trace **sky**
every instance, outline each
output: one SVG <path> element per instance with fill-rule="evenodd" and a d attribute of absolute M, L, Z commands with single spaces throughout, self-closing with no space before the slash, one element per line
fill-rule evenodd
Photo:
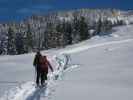
<path fill-rule="evenodd" d="M 31 16 L 33 14 L 40 14 L 46 13 L 52 11 L 68 10 L 72 9 L 89 8 L 115 8 L 125 10 L 132 10 L 133 8 L 132 3 L 133 5 L 133 0 L 0 0 L 0 21 L 6 21 L 19 20 L 23 19 L 28 16 Z"/>

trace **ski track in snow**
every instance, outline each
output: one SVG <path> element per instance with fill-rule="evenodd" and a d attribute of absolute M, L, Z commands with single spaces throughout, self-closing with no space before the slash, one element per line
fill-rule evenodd
<path fill-rule="evenodd" d="M 54 88 L 56 84 L 55 80 L 60 79 L 61 79 L 63 72 L 64 71 L 67 69 L 66 64 L 68 64 L 68 60 L 70 60 L 66 57 L 67 56 L 63 54 L 63 55 L 54 56 L 55 59 L 57 63 L 56 69 L 57 68 L 53 73 L 49 73 L 48 76 L 47 87 L 45 88 L 39 88 L 41 89 L 35 88 L 35 82 L 27 82 L 20 84 L 18 82 L 18 87 L 16 87 L 8 91 L 6 91 L 5 95 L 1 98 L 0 99 L 1 100 L 41 100 L 45 98 L 48 98 L 49 94 L 50 96 L 53 90 L 54 92 L 54 90 L 53 86 Z"/>
<path fill-rule="evenodd" d="M 78 65 L 73 65 L 67 66 L 68 62 L 69 62 L 70 58 L 68 55 L 72 54 L 70 53 L 75 53 L 83 51 L 88 49 L 93 48 L 109 45 L 114 44 L 127 43 L 131 41 L 133 41 L 133 39 L 125 39 L 127 40 L 114 41 L 108 42 L 92 45 L 87 45 L 80 47 L 79 47 L 69 50 L 64 51 L 59 53 L 59 55 L 55 55 L 54 58 L 57 63 L 57 70 L 56 70 L 52 73 L 49 74 L 48 77 L 47 87 L 42 89 L 39 89 L 35 88 L 34 82 L 27 82 L 23 84 L 20 85 L 22 86 L 15 87 L 17 88 L 11 90 L 7 92 L 3 98 L 0 98 L 0 100 L 43 100 L 45 98 L 47 99 L 52 92 L 56 84 L 54 80 L 60 79 L 61 78 L 64 71 L 67 71 L 78 67 Z"/>
<path fill-rule="evenodd" d="M 121 40 L 117 41 L 119 40 L 107 42 L 98 44 L 91 45 L 87 45 L 85 46 L 79 47 L 69 50 L 64 51 L 59 54 L 68 54 L 80 52 L 93 48 L 104 46 L 111 45 L 112 44 L 116 44 L 127 43 L 133 41 L 133 39 L 127 39 L 125 40 Z"/>

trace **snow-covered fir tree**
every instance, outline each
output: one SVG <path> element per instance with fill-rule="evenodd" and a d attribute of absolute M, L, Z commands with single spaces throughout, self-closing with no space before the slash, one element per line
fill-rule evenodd
<path fill-rule="evenodd" d="M 32 51 L 37 48 L 42 49 L 54 48 L 59 47 L 63 47 L 70 44 L 80 42 L 81 40 L 85 40 L 90 38 L 95 35 L 99 35 L 110 34 L 111 32 L 112 27 L 125 24 L 128 23 L 128 14 L 121 14 L 122 11 L 118 10 L 110 9 L 103 10 L 105 9 L 99 10 L 101 9 L 76 9 L 78 10 L 64 11 L 57 12 L 46 14 L 48 15 L 35 15 L 19 23 L 15 23 L 15 22 L 7 24 L 0 24 L 0 34 L 3 33 L 8 33 L 7 36 L 8 37 L 7 42 L 7 46 L 5 45 L 6 51 L 7 49 L 7 54 L 16 54 L 15 39 L 19 36 L 16 36 L 16 33 L 26 34 L 24 36 L 24 48 L 25 52 L 29 52 Z M 1 47 L 3 48 L 2 44 L 5 44 L 5 39 L 4 38 L 2 39 L 0 38 Z M 1 48 L 0 52 L 6 54 Z"/>
<path fill-rule="evenodd" d="M 26 38 L 26 43 L 25 41 L 26 45 L 25 43 L 26 47 L 26 51 L 32 51 L 33 47 L 33 33 L 32 35 L 30 24 L 27 25 Z"/>
<path fill-rule="evenodd" d="M 24 36 L 22 33 L 16 33 L 15 43 L 16 49 L 16 53 L 18 54 L 22 54 L 26 52 L 24 46 L 25 48 L 24 39 L 25 41 Z"/>
<path fill-rule="evenodd" d="M 11 27 L 9 27 L 7 37 L 8 37 L 7 48 L 7 52 L 9 55 L 13 55 L 16 54 L 15 40 L 15 33 Z"/>
<path fill-rule="evenodd" d="M 2 55 L 7 54 L 7 44 L 8 40 L 7 33 L 2 33 L 0 39 L 0 54 Z"/>

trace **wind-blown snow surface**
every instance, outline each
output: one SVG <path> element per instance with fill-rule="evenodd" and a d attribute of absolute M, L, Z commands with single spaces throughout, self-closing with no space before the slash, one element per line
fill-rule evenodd
<path fill-rule="evenodd" d="M 43 54 L 47 54 L 49 59 L 53 66 L 55 70 L 53 73 L 49 72 L 49 77 L 47 87 L 42 89 L 36 89 L 34 85 L 34 77 L 35 75 L 34 68 L 32 65 L 33 59 L 35 54 L 22 55 L 18 56 L 0 56 L 0 96 L 0 100 L 58 100 L 114 100 L 133 100 L 133 55 L 133 28 L 132 24 L 127 26 L 123 26 L 114 28 L 114 33 L 107 36 L 100 36 L 102 37 L 97 36 L 91 39 L 76 45 L 66 47 L 66 48 L 58 50 L 54 50 L 44 51 Z M 66 59 L 70 59 L 66 67 Z"/>

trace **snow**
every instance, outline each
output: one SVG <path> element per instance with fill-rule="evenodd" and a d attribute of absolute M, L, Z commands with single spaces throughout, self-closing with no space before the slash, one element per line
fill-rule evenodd
<path fill-rule="evenodd" d="M 43 55 L 47 55 L 49 60 L 54 68 L 54 72 L 49 72 L 47 84 L 46 88 L 39 89 L 35 88 L 35 71 L 32 65 L 33 59 L 35 54 L 33 53 L 23 55 L 15 56 L 0 56 L 0 100 L 58 100 L 80 100 L 84 99 L 97 100 L 133 100 L 133 94 L 132 96 L 133 90 L 133 60 L 132 62 L 133 56 L 133 25 L 128 25 L 126 26 L 115 27 L 112 34 L 105 36 L 96 36 L 91 39 L 85 41 L 74 45 L 68 46 L 62 49 L 53 49 L 46 51 L 41 52 Z"/>
<path fill-rule="evenodd" d="M 77 63 L 81 66 L 79 67 L 78 67 L 72 71 L 65 73 L 65 75 L 63 81 L 59 81 L 59 86 L 60 87 L 56 88 L 56 92 L 52 95 L 52 100 L 54 100 L 55 97 L 56 99 L 57 100 L 64 100 L 64 98 L 71 100 L 91 99 L 92 100 L 132 100 L 133 98 L 132 94 L 133 90 L 133 82 L 132 78 L 133 74 L 133 70 L 132 65 L 133 65 L 132 60 L 133 55 L 132 51 L 133 49 L 132 42 L 127 42 L 129 43 L 116 44 L 112 44 L 105 47 L 105 46 L 94 48 L 89 49 L 89 51 L 90 52 L 86 51 L 80 53 L 71 55 L 73 63 Z M 105 48 L 115 48 L 112 50 L 108 50 Z M 83 60 L 79 59 L 82 58 Z"/>
<path fill-rule="evenodd" d="M 70 22 L 72 20 L 71 17 L 61 17 L 60 15 L 59 20 L 62 21 L 66 21 Z"/>

